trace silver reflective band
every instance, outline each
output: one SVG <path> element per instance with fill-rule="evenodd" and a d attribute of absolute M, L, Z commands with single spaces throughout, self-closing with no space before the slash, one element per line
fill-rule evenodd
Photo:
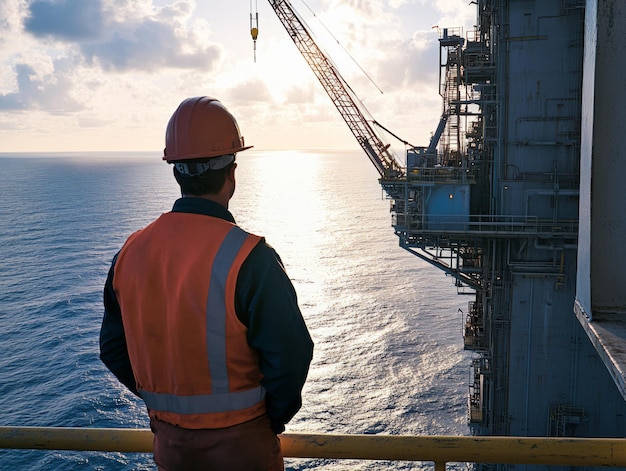
<path fill-rule="evenodd" d="M 248 234 L 237 226 L 233 226 L 228 232 L 216 254 L 213 262 L 206 306 L 206 347 L 213 393 L 227 393 L 229 389 L 229 383 L 226 353 L 226 306 L 225 302 L 226 286 L 226 281 L 235 259 L 248 236 Z"/>
<path fill-rule="evenodd" d="M 221 156 L 210 158 L 209 160 L 202 162 L 175 162 L 174 165 L 179 172 L 186 175 L 194 176 L 199 175 L 209 170 L 219 170 L 227 166 L 235 160 L 235 154 L 227 154 Z"/>
<path fill-rule="evenodd" d="M 163 393 L 156 393 L 140 390 L 139 392 L 147 407 L 152 410 L 164 412 L 171 412 L 181 414 L 198 414 L 222 412 L 229 412 L 246 409 L 259 403 L 265 396 L 265 390 L 261 385 L 253 389 L 241 392 L 188 396 L 181 396 Z"/>

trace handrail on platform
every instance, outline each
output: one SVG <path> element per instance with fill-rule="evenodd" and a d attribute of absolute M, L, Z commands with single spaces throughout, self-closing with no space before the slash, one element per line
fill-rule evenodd
<path fill-rule="evenodd" d="M 311 458 L 434 462 L 436 471 L 444 471 L 447 462 L 509 464 L 535 464 L 542 465 L 626 467 L 626 439 L 612 438 L 565 438 L 461 436 L 413 436 L 286 433 L 280 436 L 284 457 L 289 458 Z M 0 448 L 11 449 L 31 449 L 150 453 L 153 449 L 153 433 L 148 429 L 31 427 L 18 427 L 2 426 L 0 430 Z"/>

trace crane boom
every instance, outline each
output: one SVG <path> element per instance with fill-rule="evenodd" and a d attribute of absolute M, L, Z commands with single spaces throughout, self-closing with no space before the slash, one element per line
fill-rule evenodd
<path fill-rule="evenodd" d="M 279 19 L 338 110 L 358 142 L 376 168 L 381 177 L 400 177 L 403 173 L 394 155 L 390 152 L 389 145 L 384 143 L 374 131 L 354 99 L 350 89 L 330 60 L 317 45 L 303 22 L 287 0 L 268 0 Z"/>

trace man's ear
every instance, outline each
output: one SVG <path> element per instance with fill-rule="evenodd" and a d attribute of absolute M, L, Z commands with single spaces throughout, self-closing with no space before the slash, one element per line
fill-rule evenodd
<path fill-rule="evenodd" d="M 230 179 L 234 179 L 235 177 L 235 170 L 238 164 L 234 163 L 233 164 L 228 171 L 227 176 Z"/>

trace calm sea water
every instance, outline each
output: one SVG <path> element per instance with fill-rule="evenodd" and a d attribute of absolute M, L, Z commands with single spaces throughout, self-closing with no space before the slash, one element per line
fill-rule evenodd
<path fill-rule="evenodd" d="M 450 278 L 400 248 L 390 225 L 389 206 L 379 187 L 375 170 L 360 152 L 252 152 L 239 155 L 237 191 L 230 207 L 240 227 L 263 236 L 278 250 L 295 285 L 302 310 L 317 348 L 304 394 L 304 407 L 287 427 L 287 432 L 467 435 L 467 394 L 470 358 L 463 352 L 459 309 L 466 310 L 468 298 L 457 295 Z M 98 360 L 98 336 L 102 313 L 101 294 L 110 261 L 128 235 L 170 208 L 179 191 L 169 168 L 156 154 L 80 153 L 74 154 L 20 155 L 0 154 L 0 425 L 146 428 L 148 424 L 142 403 L 120 385 Z M 149 454 L 88 453 L 29 450 L 0 450 L 0 470 L 155 470 Z M 430 469 L 432 464 L 287 459 L 287 469 Z"/>

